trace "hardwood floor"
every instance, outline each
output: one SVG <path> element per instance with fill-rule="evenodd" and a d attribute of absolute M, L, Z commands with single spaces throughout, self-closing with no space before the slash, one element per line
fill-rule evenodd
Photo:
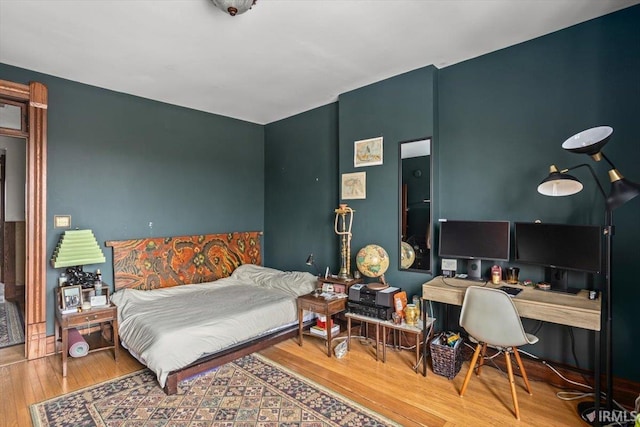
<path fill-rule="evenodd" d="M 387 363 L 376 362 L 374 347 L 357 339 L 352 340 L 351 350 L 343 359 L 327 358 L 323 340 L 305 336 L 304 346 L 300 347 L 294 338 L 260 352 L 266 357 L 312 380 L 386 416 L 405 426 L 586 426 L 577 415 L 575 402 L 562 401 L 555 396 L 557 389 L 545 383 L 531 381 L 533 396 L 529 396 L 524 389 L 521 377 L 515 378 L 522 420 L 518 422 L 514 417 L 510 389 L 505 375 L 487 364 L 480 377 L 472 377 L 464 398 L 459 397 L 458 393 L 468 367 L 468 362 L 464 363 L 461 372 L 452 380 L 433 374 L 430 369 L 426 378 L 410 369 L 415 353 L 407 350 L 401 351 L 387 350 Z M 116 364 L 110 351 L 92 353 L 86 357 L 69 360 L 69 373 L 67 378 L 62 378 L 60 356 L 51 356 L 31 361 L 20 361 L 0 367 L 0 425 L 8 427 L 32 425 L 28 405 L 139 370 L 143 367 L 125 350 L 121 350 L 119 360 Z"/>
<path fill-rule="evenodd" d="M 297 341 L 291 340 L 265 350 L 261 354 L 363 405 L 368 407 L 405 426 L 577 426 L 586 425 L 576 413 L 576 403 L 561 400 L 556 397 L 557 389 L 545 383 L 531 381 L 533 396 L 528 395 L 524 389 L 522 378 L 516 377 L 516 386 L 521 415 L 521 422 L 515 419 L 509 385 L 506 375 L 486 364 L 480 377 L 473 376 L 463 399 L 458 394 L 469 365 L 466 361 L 459 374 L 452 380 L 436 375 L 429 369 L 426 378 L 410 369 L 414 359 L 414 352 L 406 350 L 399 351 L 387 350 L 387 363 L 376 362 L 374 346 L 360 344 L 358 339 L 353 340 L 350 352 L 343 359 L 327 358 L 322 340 L 305 337 L 304 347 L 299 347 Z"/>
<path fill-rule="evenodd" d="M 11 346 L 0 349 L 0 366 L 6 365 L 26 360 L 25 353 L 25 348 L 24 344 L 19 344 Z"/>

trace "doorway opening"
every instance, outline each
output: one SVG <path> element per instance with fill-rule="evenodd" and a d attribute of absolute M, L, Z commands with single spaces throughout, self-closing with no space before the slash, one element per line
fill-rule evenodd
<path fill-rule="evenodd" d="M 12 359 L 20 354 L 24 355 L 26 290 L 25 284 L 26 262 L 26 218 L 25 214 L 26 156 L 25 139 L 0 135 L 0 349 L 16 346 L 21 348 L 10 349 L 10 353 L 15 355 Z M 4 361 L 8 358 L 4 354 L 0 361 Z"/>
<path fill-rule="evenodd" d="M 46 86 L 38 82 L 24 84 L 0 80 L 0 104 L 11 108 L 0 108 L 11 112 L 9 116 L 17 116 L 19 124 L 13 127 L 6 125 L 4 117 L 0 113 L 0 135 L 22 139 L 26 142 L 25 176 L 24 195 L 24 243 L 21 249 L 16 246 L 16 251 L 24 254 L 24 304 L 25 340 L 21 356 L 31 360 L 48 355 L 46 329 L 46 204 L 47 124 L 48 92 Z M 6 259 L 6 251 L 2 259 Z"/>

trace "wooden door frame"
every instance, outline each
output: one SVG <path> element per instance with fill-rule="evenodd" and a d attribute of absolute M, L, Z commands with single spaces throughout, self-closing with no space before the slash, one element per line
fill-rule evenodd
<path fill-rule="evenodd" d="M 5 276 L 4 272 L 5 268 L 4 256 L 5 252 L 4 250 L 5 216 L 5 187 L 6 165 L 6 154 L 2 153 L 4 154 L 0 154 L 0 282 L 5 282 Z"/>
<path fill-rule="evenodd" d="M 25 106 L 27 129 L 16 130 L 0 128 L 0 134 L 10 136 L 26 138 L 26 223 L 25 238 L 26 260 L 25 283 L 25 355 L 29 360 L 46 356 L 46 237 L 47 125 L 48 91 L 44 84 L 37 82 L 31 82 L 27 85 L 0 80 L 0 97 L 15 101 Z"/>

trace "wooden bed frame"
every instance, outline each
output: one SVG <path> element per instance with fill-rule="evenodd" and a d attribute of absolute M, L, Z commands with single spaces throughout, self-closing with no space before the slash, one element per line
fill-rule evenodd
<path fill-rule="evenodd" d="M 236 232 L 232 233 L 124 240 L 120 241 L 107 241 L 106 246 L 113 248 L 114 286 L 116 290 L 128 288 L 145 290 L 207 282 L 227 277 L 240 265 L 249 263 L 261 266 L 261 248 L 260 239 L 263 232 Z M 298 322 L 292 325 L 228 348 L 202 358 L 179 370 L 173 371 L 167 377 L 164 390 L 168 395 L 177 393 L 177 388 L 180 381 L 298 335 Z"/>

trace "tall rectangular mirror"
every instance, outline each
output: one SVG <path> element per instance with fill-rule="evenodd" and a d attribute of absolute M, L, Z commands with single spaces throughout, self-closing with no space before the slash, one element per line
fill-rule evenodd
<path fill-rule="evenodd" d="M 399 266 L 400 270 L 418 271 L 427 273 L 431 272 L 432 258 L 431 244 L 432 226 L 431 204 L 432 162 L 431 137 L 426 137 L 418 139 L 400 142 L 400 163 L 399 167 L 400 195 L 400 220 L 399 229 L 400 253 Z"/>

